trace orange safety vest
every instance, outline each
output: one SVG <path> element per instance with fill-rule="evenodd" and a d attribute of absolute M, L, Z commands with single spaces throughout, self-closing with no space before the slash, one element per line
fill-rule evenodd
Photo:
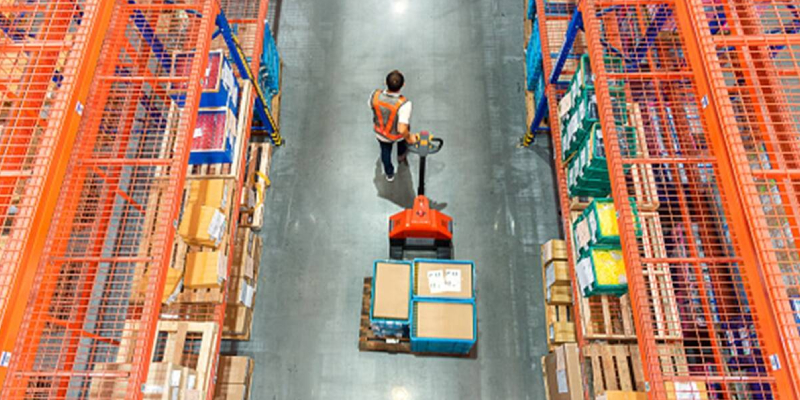
<path fill-rule="evenodd" d="M 397 125 L 397 114 L 401 106 L 407 102 L 406 98 L 402 95 L 395 97 L 384 94 L 382 90 L 376 90 L 373 95 L 372 99 L 372 103 L 374 118 L 374 131 L 392 141 L 399 141 L 404 136 L 398 133 Z"/>

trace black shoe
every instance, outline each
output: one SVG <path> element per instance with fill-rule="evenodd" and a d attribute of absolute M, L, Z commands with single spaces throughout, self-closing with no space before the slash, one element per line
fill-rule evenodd
<path fill-rule="evenodd" d="M 385 177 L 388 182 L 393 182 L 395 178 L 395 176 L 394 174 L 390 175 L 386 174 Z"/>

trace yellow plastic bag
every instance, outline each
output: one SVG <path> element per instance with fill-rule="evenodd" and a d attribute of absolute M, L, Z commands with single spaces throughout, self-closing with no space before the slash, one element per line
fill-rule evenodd
<path fill-rule="evenodd" d="M 627 283 L 624 259 L 620 250 L 608 250 L 594 249 L 592 252 L 592 261 L 595 269 L 596 277 L 596 283 L 599 285 L 619 285 Z"/>

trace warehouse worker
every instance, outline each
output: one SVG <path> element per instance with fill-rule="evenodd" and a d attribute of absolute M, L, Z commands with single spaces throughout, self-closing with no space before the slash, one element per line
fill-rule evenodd
<path fill-rule="evenodd" d="M 387 181 L 392 182 L 395 177 L 395 171 L 391 158 L 394 143 L 397 143 L 398 162 L 405 164 L 408 150 L 406 143 L 413 144 L 416 140 L 416 135 L 410 133 L 410 122 L 412 110 L 412 103 L 399 93 L 404 84 L 404 77 L 399 71 L 395 70 L 386 75 L 386 89 L 373 92 L 369 102 L 373 114 L 374 128 L 381 150 L 381 157 Z"/>

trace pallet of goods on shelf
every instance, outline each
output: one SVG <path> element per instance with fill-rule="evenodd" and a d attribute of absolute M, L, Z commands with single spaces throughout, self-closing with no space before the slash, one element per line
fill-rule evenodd
<path fill-rule="evenodd" d="M 588 367 L 585 371 L 589 376 L 589 382 L 591 382 L 590 392 L 594 397 L 610 390 L 639 391 L 645 391 L 645 382 L 638 345 L 623 345 L 619 344 L 611 345 L 600 343 L 587 344 L 582 349 L 582 353 L 585 358 Z"/>
<path fill-rule="evenodd" d="M 266 191 L 270 185 L 269 173 L 273 148 L 272 144 L 265 142 L 254 142 L 249 144 L 245 172 L 245 182 L 243 187 L 240 210 L 239 221 L 239 226 L 248 227 L 259 232 L 264 222 L 265 202 Z"/>
<path fill-rule="evenodd" d="M 163 320 L 158 321 L 156 333 L 156 341 L 151 358 L 150 371 L 166 371 L 177 376 L 176 370 L 190 369 L 184 388 L 179 390 L 175 389 L 173 377 L 169 379 L 169 391 L 180 393 L 172 396 L 187 396 L 182 398 L 205 398 L 205 390 L 214 377 L 213 364 L 216 358 L 215 349 L 215 344 L 219 333 L 217 325 L 213 322 L 196 322 Z M 154 394 L 164 394 L 164 385 L 160 385 L 162 377 L 158 374 L 148 376 L 148 381 L 153 378 L 153 384 L 162 388 L 153 388 Z"/>
<path fill-rule="evenodd" d="M 234 260 L 231 270 L 231 275 L 228 286 L 225 319 L 223 323 L 223 339 L 234 340 L 249 340 L 252 327 L 255 296 L 257 292 L 258 275 L 260 267 L 261 238 L 248 227 L 240 227 L 237 231 L 236 245 L 234 249 Z"/>
<path fill-rule="evenodd" d="M 238 356 L 220 356 L 217 379 L 214 396 L 214 400 L 248 400 L 251 396 L 251 387 L 254 369 L 254 360 L 248 357 Z"/>
<path fill-rule="evenodd" d="M 547 242 L 541 246 L 541 260 L 543 281 L 545 297 L 545 311 L 548 336 L 548 346 L 551 350 L 560 344 L 565 343 L 576 342 L 575 325 L 573 319 L 573 305 L 571 288 L 572 282 L 570 275 L 566 245 L 563 240 L 554 239 Z"/>

